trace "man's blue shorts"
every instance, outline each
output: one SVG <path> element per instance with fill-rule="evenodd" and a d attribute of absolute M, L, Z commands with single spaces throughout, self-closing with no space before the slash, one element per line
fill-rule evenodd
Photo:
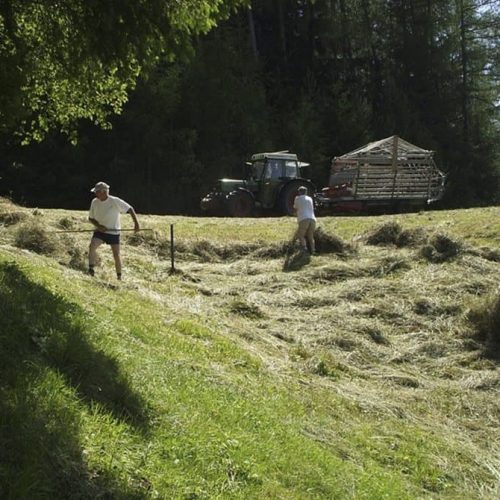
<path fill-rule="evenodd" d="M 96 238 L 101 240 L 105 243 L 111 245 L 119 244 L 120 242 L 120 235 L 118 234 L 113 234 L 105 233 L 98 231 L 94 231 L 93 236 L 93 238 Z"/>

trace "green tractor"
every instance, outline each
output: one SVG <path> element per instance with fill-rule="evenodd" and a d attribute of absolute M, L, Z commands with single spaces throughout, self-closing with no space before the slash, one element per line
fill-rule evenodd
<path fill-rule="evenodd" d="M 302 177 L 302 170 L 310 164 L 299 161 L 296 154 L 285 152 L 271 152 L 252 155 L 250 162 L 246 162 L 247 175 L 245 180 L 225 179 L 219 179 L 215 188 L 201 200 L 201 210 L 209 215 L 228 215 L 234 217 L 249 217 L 255 213 L 256 208 L 260 208 L 286 215 L 293 215 L 293 205 L 297 190 L 301 186 L 307 187 L 310 195 L 314 193 L 315 189 L 311 181 Z"/>

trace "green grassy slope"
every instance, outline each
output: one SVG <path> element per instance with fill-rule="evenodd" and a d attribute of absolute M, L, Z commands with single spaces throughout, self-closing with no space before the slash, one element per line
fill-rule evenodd
<path fill-rule="evenodd" d="M 496 339 L 479 337 L 468 319 L 470 308 L 480 308 L 498 297 L 500 216 L 499 208 L 360 218 L 321 218 L 320 227 L 350 243 L 350 251 L 341 254 L 325 253 L 304 261 L 281 246 L 295 228 L 292 218 L 238 220 L 142 216 L 142 223 L 157 231 L 124 238 L 125 281 L 115 282 L 109 248 L 100 248 L 101 263 L 94 280 L 83 273 L 89 233 L 53 234 L 55 229 L 85 227 L 86 213 L 57 210 L 31 211 L 1 201 L 0 209 L 0 371 L 0 496 L 10 498 L 419 498 L 496 498 L 500 492 L 498 428 L 500 377 Z M 388 220 L 412 231 L 418 227 L 427 239 L 403 245 L 367 245 L 366 234 Z M 421 253 L 436 230 L 447 233 L 453 253 Z M 177 273 L 169 275 L 167 228 L 174 222 L 177 241 Z M 38 234 L 36 241 L 26 244 L 30 234 Z"/>

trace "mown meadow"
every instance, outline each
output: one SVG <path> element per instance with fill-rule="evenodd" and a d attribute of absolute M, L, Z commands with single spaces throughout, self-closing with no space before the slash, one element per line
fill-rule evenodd
<path fill-rule="evenodd" d="M 500 414 L 500 207 L 365 217 L 321 217 L 318 222 L 319 256 L 304 257 L 290 241 L 296 224 L 292 218 L 241 219 L 140 216 L 143 227 L 153 230 L 123 236 L 124 281 L 115 281 L 110 249 L 102 247 L 95 279 L 85 273 L 89 234 L 57 231 L 88 229 L 86 211 L 26 209 L 0 198 L 0 497 L 5 498 L 373 498 L 498 498 L 500 494 L 500 444 L 498 438 Z M 171 272 L 169 226 L 175 224 L 175 272 Z"/>

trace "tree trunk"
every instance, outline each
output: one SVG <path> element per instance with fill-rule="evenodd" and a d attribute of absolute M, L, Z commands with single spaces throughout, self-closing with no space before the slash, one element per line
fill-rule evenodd
<path fill-rule="evenodd" d="M 279 32 L 280 42 L 284 66 L 287 67 L 288 65 L 288 59 L 286 37 L 286 30 L 284 12 L 283 4 L 284 0 L 276 0 L 278 12 Z"/>
<path fill-rule="evenodd" d="M 251 1 L 249 7 L 247 11 L 249 31 L 250 35 L 250 40 L 253 54 L 256 61 L 258 61 L 259 57 L 259 53 L 258 52 L 256 35 L 255 30 L 255 26 L 252 8 L 251 3 Z"/>
<path fill-rule="evenodd" d="M 148 213 L 152 213 L 152 183 L 153 185 L 152 178 L 152 166 L 151 153 L 152 152 L 148 151 L 146 161 L 146 182 L 147 190 L 146 201 L 146 205 Z"/>
<path fill-rule="evenodd" d="M 381 95 L 382 91 L 381 74 L 381 61 L 378 55 L 371 29 L 372 23 L 369 12 L 370 4 L 370 0 L 363 1 L 363 14 L 364 28 L 367 34 L 367 42 L 369 46 L 371 55 L 369 63 L 370 71 L 369 77 L 370 93 L 370 103 L 372 110 L 372 120 L 378 117 L 381 107 Z"/>
<path fill-rule="evenodd" d="M 468 143 L 469 135 L 469 122 L 468 99 L 468 55 L 466 41 L 466 23 L 463 0 L 459 0 L 458 5 L 460 13 L 460 39 L 461 61 L 461 101 L 463 121 L 463 138 L 465 143 Z"/>

